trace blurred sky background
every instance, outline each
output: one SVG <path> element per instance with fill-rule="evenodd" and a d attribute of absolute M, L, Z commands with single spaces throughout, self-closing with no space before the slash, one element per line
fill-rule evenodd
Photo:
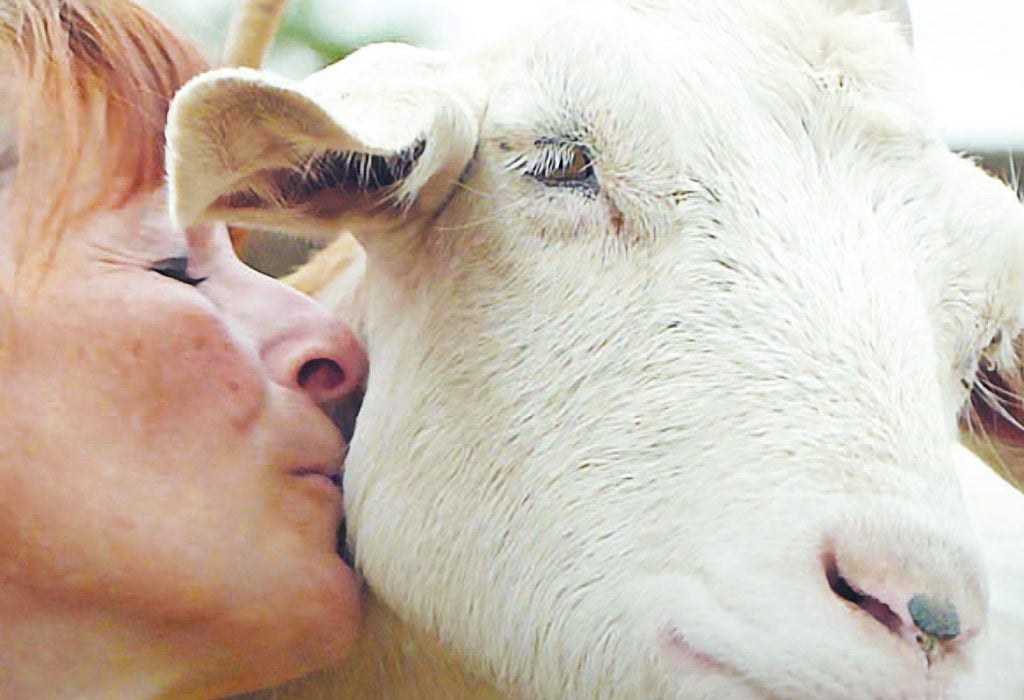
<path fill-rule="evenodd" d="M 953 148 L 997 155 L 1024 150 L 1024 71 L 1021 42 L 1024 25 L 1024 0 L 911 0 L 916 50 L 941 132 Z M 383 39 L 401 39 L 436 47 L 482 44 L 505 13 L 558 0 L 338 0 L 290 0 L 285 30 L 279 39 L 267 67 L 295 78 L 307 74 L 340 50 Z M 205 47 L 212 57 L 220 51 L 233 0 L 140 0 L 144 4 Z"/>

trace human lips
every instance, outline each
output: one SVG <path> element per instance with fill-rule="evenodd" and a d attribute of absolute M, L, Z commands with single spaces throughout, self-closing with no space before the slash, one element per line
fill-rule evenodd
<path fill-rule="evenodd" d="M 303 484 L 310 484 L 315 486 L 318 491 L 325 491 L 333 497 L 337 496 L 340 503 L 342 491 L 342 472 L 341 467 L 342 459 L 300 467 L 291 471 L 290 475 L 299 478 Z"/>
<path fill-rule="evenodd" d="M 304 482 L 320 483 L 336 491 L 341 491 L 343 465 L 348 452 L 348 442 L 331 423 L 329 417 L 317 410 L 314 414 L 297 412 L 293 414 L 285 450 L 282 454 L 286 473 Z"/>
<path fill-rule="evenodd" d="M 330 549 L 335 550 L 337 546 L 337 531 L 344 521 L 345 516 L 342 477 L 341 460 L 326 462 L 318 462 L 291 470 L 288 474 L 291 485 L 287 488 L 305 504 L 301 508 L 312 508 L 315 512 L 307 514 L 307 524 L 318 523 L 324 524 L 325 530 L 317 530 L 320 534 L 330 539 Z"/>
<path fill-rule="evenodd" d="M 329 482 L 336 488 L 341 488 L 341 478 L 340 465 L 336 464 L 301 467 L 290 472 L 291 475 L 303 478 L 320 478 Z"/>
<path fill-rule="evenodd" d="M 330 501 L 341 502 L 343 465 L 347 454 L 347 444 L 340 439 L 336 431 L 327 429 L 318 432 L 305 431 L 306 441 L 301 450 L 296 450 L 288 461 L 292 465 L 285 470 L 292 483 L 300 485 L 303 490 L 322 497 L 326 495 Z"/>

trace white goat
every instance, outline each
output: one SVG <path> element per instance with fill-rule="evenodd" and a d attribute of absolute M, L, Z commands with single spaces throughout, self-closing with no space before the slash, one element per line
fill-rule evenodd
<path fill-rule="evenodd" d="M 366 648 L 348 667 L 293 688 L 298 697 L 484 697 L 495 692 L 526 698 L 1019 698 L 1024 696 L 1024 572 L 1024 502 L 956 445 L 956 416 L 968 397 L 980 356 L 1015 371 L 1012 342 L 1024 325 L 1024 211 L 1010 190 L 946 150 L 930 127 L 906 39 L 875 3 L 814 0 L 567 1 L 500 49 L 481 55 L 444 54 L 398 45 L 372 46 L 298 84 L 240 68 L 216 71 L 186 86 L 171 109 L 169 161 L 174 211 L 182 226 L 215 218 L 329 240 L 347 227 L 366 249 L 365 264 L 322 293 L 361 323 L 373 373 L 346 468 L 349 533 L 362 572 L 385 608 L 371 602 Z M 985 544 L 979 548 L 964 507 L 961 481 Z"/>

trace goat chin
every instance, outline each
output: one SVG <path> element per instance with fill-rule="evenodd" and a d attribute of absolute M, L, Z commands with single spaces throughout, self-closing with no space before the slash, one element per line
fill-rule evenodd
<path fill-rule="evenodd" d="M 505 700 L 505 696 L 486 683 L 470 675 L 432 638 L 412 631 L 386 606 L 371 594 L 364 599 L 364 627 L 361 640 L 349 658 L 341 666 L 323 671 L 274 689 L 241 696 L 250 700 L 425 700 Z"/>
<path fill-rule="evenodd" d="M 241 696 L 250 700 L 456 700 L 504 700 L 507 696 L 468 673 L 434 638 L 412 631 L 385 605 L 369 592 L 364 599 L 364 627 L 362 637 L 351 657 L 344 664 L 273 689 Z M 1020 507 L 1018 493 L 994 474 L 981 460 L 959 445 L 955 450 L 957 468 L 971 515 L 985 545 L 985 552 L 990 568 L 994 568 L 993 595 L 994 620 L 980 641 L 982 648 L 978 665 L 960 687 L 958 697 L 967 699 L 1024 697 L 1024 679 L 1012 671 L 1024 663 L 1024 651 L 1013 639 L 1024 624 L 1024 608 L 1019 604 L 1014 585 L 1024 571 L 1018 538 L 1013 536 L 1024 523 L 1024 511 Z"/>

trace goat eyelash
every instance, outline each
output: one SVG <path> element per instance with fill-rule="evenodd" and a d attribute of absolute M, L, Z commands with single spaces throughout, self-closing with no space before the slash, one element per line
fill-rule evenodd
<path fill-rule="evenodd" d="M 985 433 L 985 424 L 996 418 L 1024 432 L 1024 426 L 1019 421 L 1019 414 L 1014 409 L 1024 398 L 1021 394 L 1024 386 L 1017 358 L 1019 347 L 1019 332 L 1009 333 L 1004 329 L 997 328 L 991 334 L 987 343 L 963 360 L 966 367 L 961 383 L 968 395 L 961 408 L 960 421 L 972 435 Z"/>
<path fill-rule="evenodd" d="M 548 187 L 569 188 L 592 195 L 597 193 L 600 189 L 593 162 L 593 157 L 589 148 L 582 143 L 567 141 L 550 141 L 544 140 L 536 142 L 537 152 L 532 157 L 521 155 L 509 161 L 506 165 L 507 170 L 517 171 L 522 175 L 535 180 Z"/>

